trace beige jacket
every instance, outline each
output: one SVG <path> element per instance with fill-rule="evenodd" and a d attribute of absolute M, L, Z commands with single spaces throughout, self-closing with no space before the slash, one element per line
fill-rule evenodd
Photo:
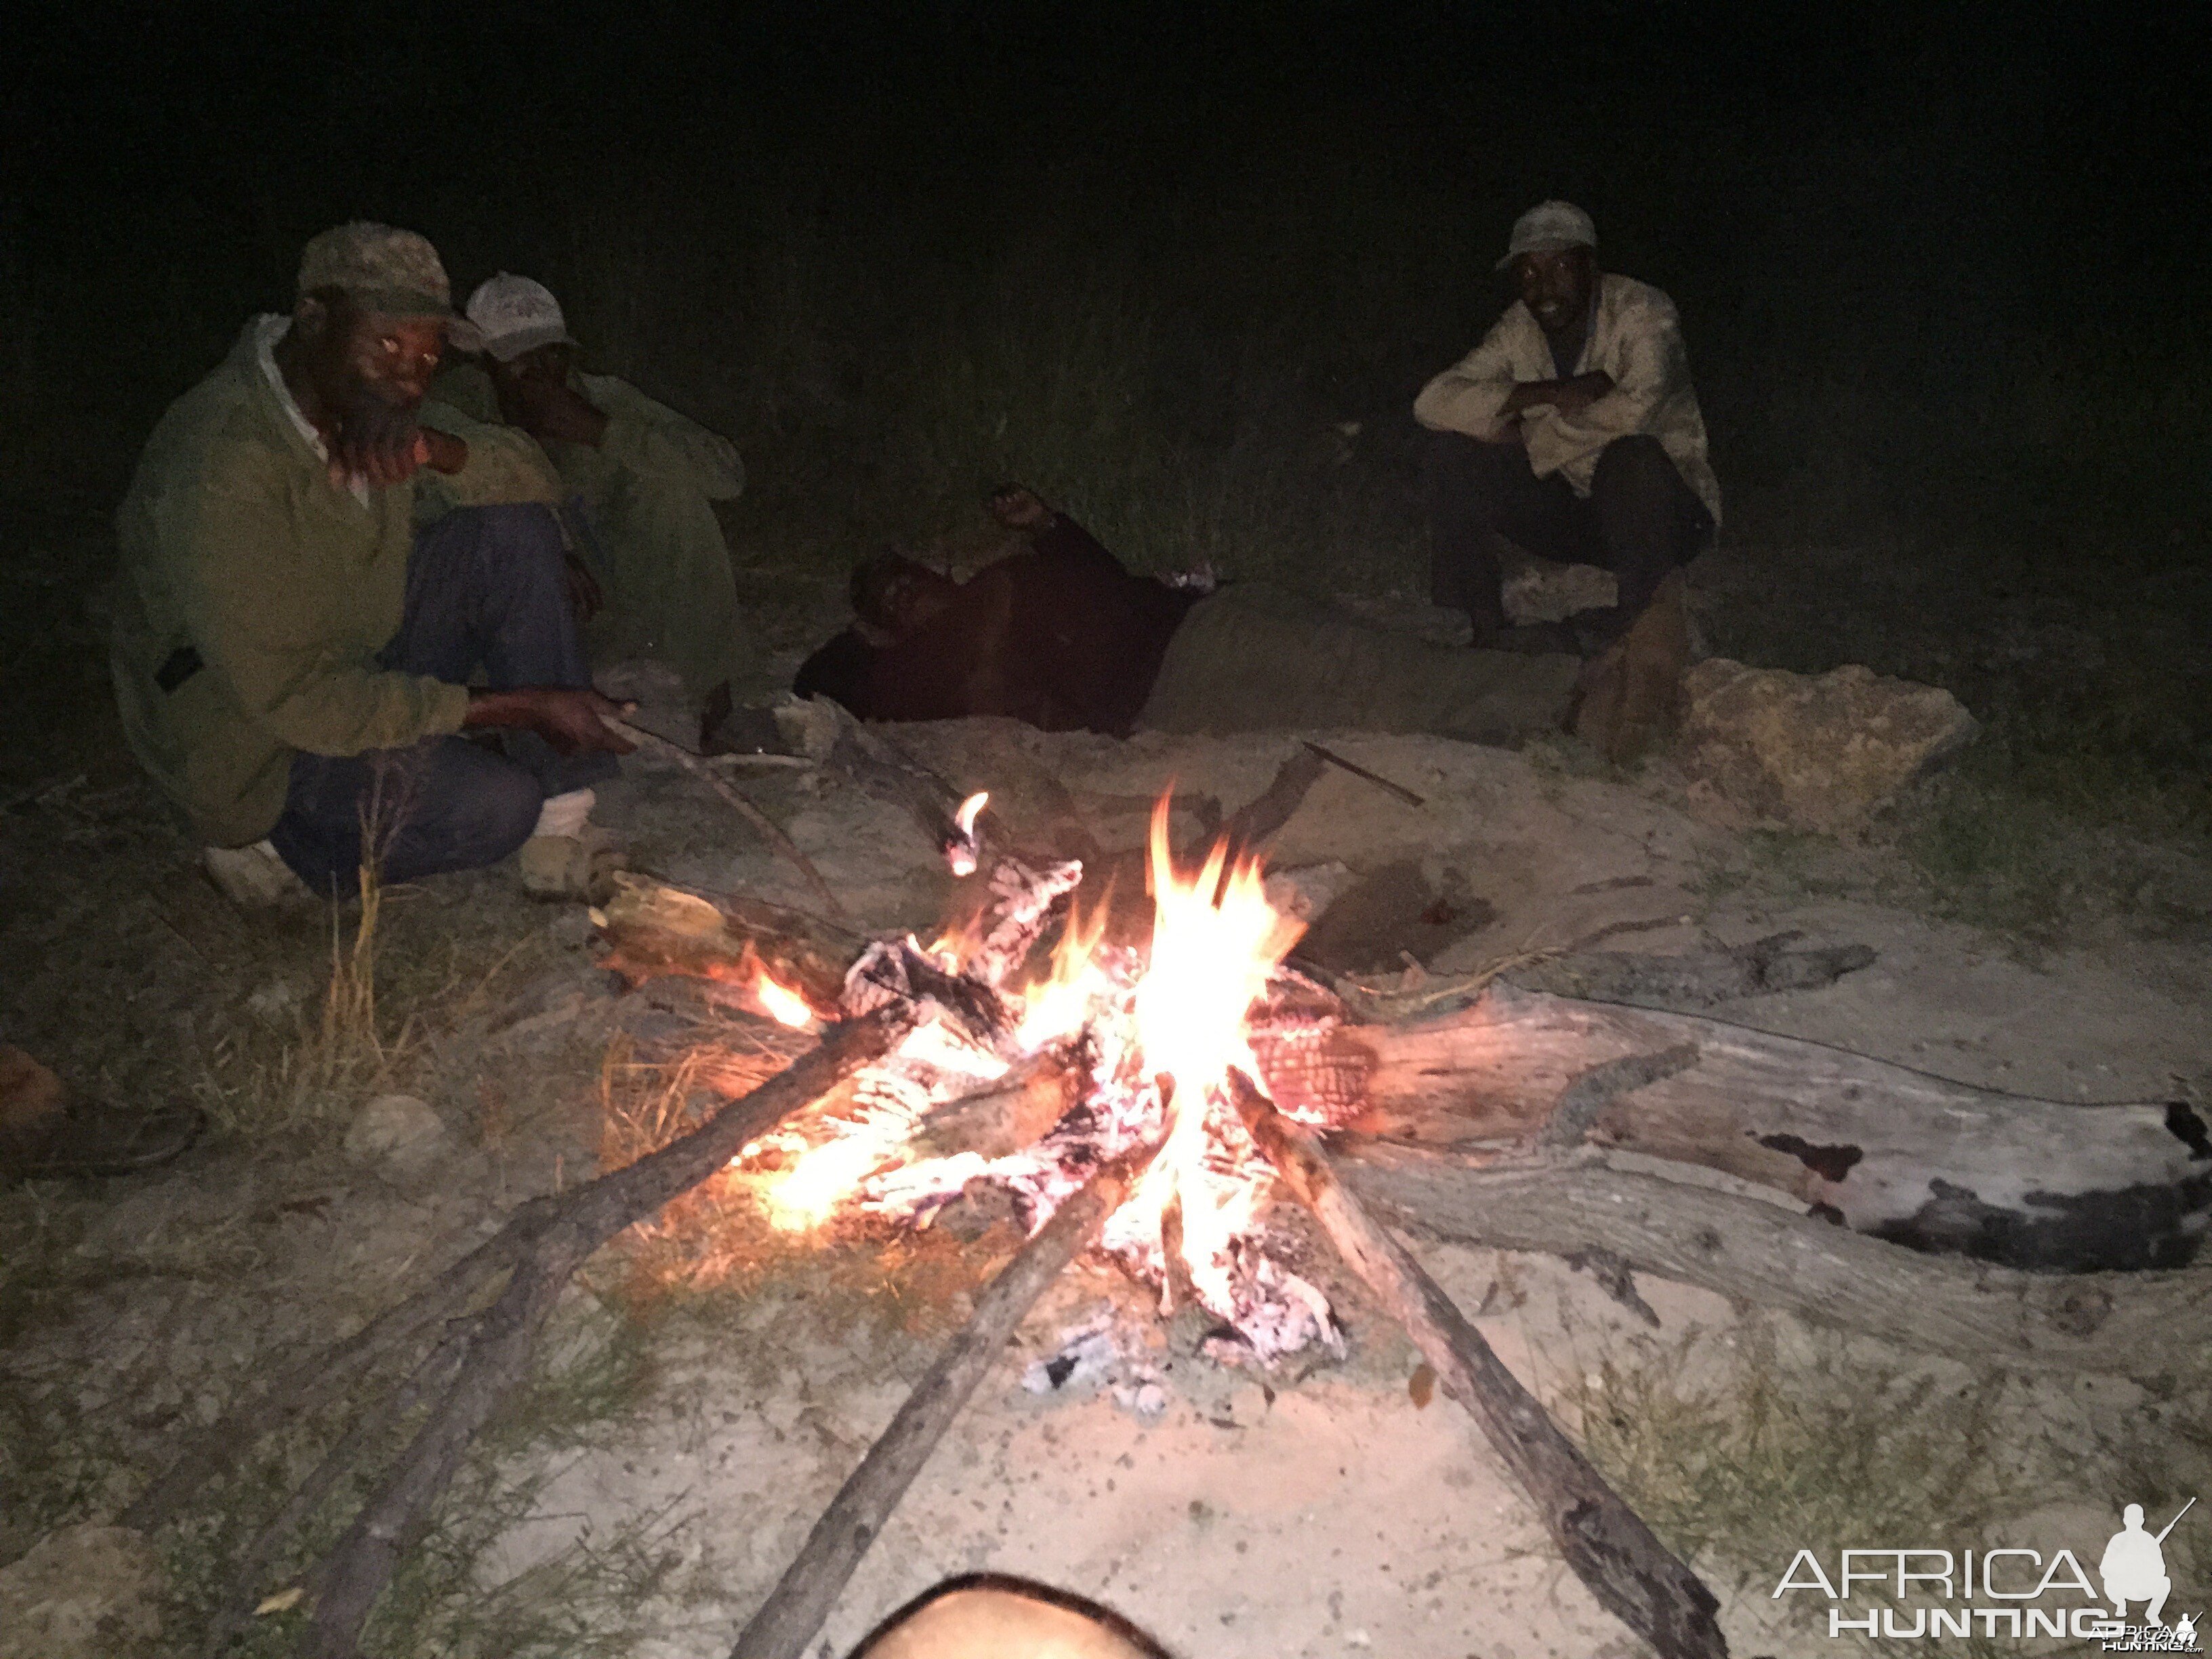
<path fill-rule="evenodd" d="M 1721 515 L 1720 490 L 1710 462 L 1706 433 L 1690 375 L 1678 314 L 1673 302 L 1661 290 L 1623 276 L 1602 275 L 1593 325 L 1572 374 L 1601 370 L 1612 377 L 1616 390 L 1571 417 L 1546 404 L 1523 410 L 1521 428 L 1533 469 L 1540 477 L 1559 473 L 1580 495 L 1588 495 L 1598 455 L 1613 439 L 1639 433 L 1656 436 L 1717 524 Z M 1516 383 L 1559 379 L 1545 333 L 1524 303 L 1516 300 L 1481 343 L 1461 362 L 1430 380 L 1415 402 L 1414 416 L 1425 427 L 1490 441 L 1502 434 L 1498 412 Z"/>

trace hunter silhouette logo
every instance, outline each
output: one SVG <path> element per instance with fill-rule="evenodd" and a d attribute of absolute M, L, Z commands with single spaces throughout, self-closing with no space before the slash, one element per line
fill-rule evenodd
<path fill-rule="evenodd" d="M 2112 1537 L 2100 1560 L 2100 1573 L 2107 1599 L 2112 1602 L 2116 1616 L 2124 1620 L 2129 1601 L 2145 1601 L 2144 1623 L 2154 1626 L 2162 1625 L 2160 1616 L 2172 1585 L 2165 1568 L 2162 1548 L 2163 1540 L 2197 1500 L 2192 1497 L 2179 1513 L 2154 1537 L 2143 1530 L 2144 1512 L 2141 1504 L 2129 1504 L 2123 1513 L 2123 1529 Z"/>
<path fill-rule="evenodd" d="M 2163 1542 L 2197 1500 L 2193 1496 L 2155 1535 L 2145 1531 L 2143 1508 L 2130 1503 L 2124 1510 L 2122 1529 L 2108 1541 L 2099 1568 L 2106 1599 L 2111 1603 L 2118 1629 L 2100 1645 L 2107 1651 L 2198 1651 L 2195 1613 L 2183 1616 L 2169 1630 L 2160 1618 L 2172 1587 L 2163 1558 Z M 2129 1603 L 2143 1602 L 2142 1626 L 2127 1625 Z"/>

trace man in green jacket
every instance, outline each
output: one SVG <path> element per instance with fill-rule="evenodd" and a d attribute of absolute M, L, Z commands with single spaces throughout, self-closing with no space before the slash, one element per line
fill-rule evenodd
<path fill-rule="evenodd" d="M 365 862 L 393 881 L 492 863 L 520 850 L 525 883 L 541 894 L 582 896 L 605 878 L 608 849 L 587 823 L 592 790 L 627 746 L 603 721 L 620 710 L 592 690 L 566 600 L 555 481 L 528 439 L 424 402 L 456 319 L 438 256 L 420 235 L 355 222 L 319 234 L 304 250 L 292 313 L 251 320 L 226 362 L 167 411 L 149 442 L 118 519 L 122 562 L 111 663 L 125 727 L 133 751 L 202 840 L 210 874 L 241 902 L 351 890 Z M 460 737 L 464 728 L 500 729 L 503 754 Z M 453 508 L 418 534 L 432 495 Z"/>
<path fill-rule="evenodd" d="M 501 272 L 479 285 L 469 300 L 466 316 L 483 342 L 483 367 L 455 366 L 439 379 L 437 396 L 482 421 L 502 421 L 538 441 L 560 474 L 564 492 L 581 512 L 571 519 L 585 569 L 577 594 L 590 656 L 602 665 L 637 655 L 658 659 L 680 672 L 688 694 L 716 709 L 727 708 L 729 682 L 747 655 L 730 553 L 712 503 L 738 497 L 746 480 L 742 461 L 732 443 L 611 375 L 582 374 L 562 308 L 551 291 L 532 279 Z"/>

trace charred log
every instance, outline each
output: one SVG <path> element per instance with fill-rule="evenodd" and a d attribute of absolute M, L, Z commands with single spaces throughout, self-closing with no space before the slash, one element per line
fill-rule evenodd
<path fill-rule="evenodd" d="M 2089 1272 L 2175 1269 L 2192 1260 L 2212 1212 L 2212 1159 L 2199 1150 L 2197 1115 L 2164 1103 L 2078 1105 L 1981 1089 L 1844 1050 L 1699 1017 L 1578 1001 L 1498 986 L 1471 1007 L 1412 1024 L 1326 1029 L 1262 1048 L 1267 1085 L 1285 1104 L 1344 1128 L 1436 1149 L 1503 1154 L 1533 1142 L 1571 1085 L 1595 1065 L 1696 1045 L 1698 1062 L 1608 1102 L 1589 1125 L 1590 1144 L 1713 1169 L 1771 1188 L 1858 1232 L 1911 1248 L 2028 1269 Z"/>

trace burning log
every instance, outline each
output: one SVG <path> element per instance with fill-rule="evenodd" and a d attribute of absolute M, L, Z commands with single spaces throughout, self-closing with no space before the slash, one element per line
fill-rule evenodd
<path fill-rule="evenodd" d="M 2154 1376 L 2201 1364 L 2212 1346 L 2212 1272 L 2059 1274 L 2021 1271 L 1908 1250 L 1765 1201 L 1599 1164 L 1484 1168 L 1486 1160 L 1346 1137 L 1334 1146 L 1339 1176 L 1364 1200 L 1422 1232 L 1472 1245 L 1575 1256 L 1596 1248 L 1614 1253 L 1628 1267 L 1978 1365 Z"/>
<path fill-rule="evenodd" d="M 1765 1033 L 1702 1017 L 1583 1002 L 1498 986 L 1470 1007 L 1413 1024 L 1340 1028 L 1262 1052 L 1269 1091 L 1287 1107 L 1337 1127 L 1429 1148 L 1504 1153 L 1527 1144 L 1575 1079 L 1603 1062 L 1695 1045 L 1697 1062 L 1601 1104 L 1589 1124 L 1593 1144 L 1721 1171 L 1780 1191 L 1820 1218 L 1917 1250 L 1964 1255 L 2010 1267 L 2083 1273 L 2171 1268 L 2188 1263 L 2212 1214 L 2212 1130 L 2186 1103 L 2073 1104 L 1976 1088 L 1823 1044 Z"/>
<path fill-rule="evenodd" d="M 1240 1073 L 1231 1073 L 1231 1086 L 1238 1112 L 1265 1157 L 1319 1221 L 1346 1260 L 1408 1332 L 1448 1392 L 1469 1412 L 1535 1504 L 1548 1534 L 1593 1596 L 1667 1659 L 1716 1659 L 1728 1651 L 1715 1617 L 1718 1601 L 1699 1578 L 1670 1553 L 1571 1443 L 1411 1255 L 1373 1220 L 1335 1175 L 1315 1138 L 1286 1120 Z"/>
<path fill-rule="evenodd" d="M 612 948 L 602 964 L 634 984 L 659 974 L 675 974 L 746 988 L 755 988 L 763 974 L 799 995 L 814 1009 L 836 1006 L 848 969 L 863 946 L 861 937 L 799 910 L 735 894 L 715 900 L 624 872 L 617 872 L 615 894 L 601 909 L 600 934 Z"/>
<path fill-rule="evenodd" d="M 738 1637 L 730 1659 L 799 1659 L 884 1522 L 1038 1297 L 1069 1261 L 1092 1243 L 1156 1148 L 1146 1145 L 1132 1150 L 1099 1170 L 1011 1260 L 978 1298 L 972 1318 L 946 1347 L 824 1511 L 799 1553 Z"/>
<path fill-rule="evenodd" d="M 441 1327 L 440 1339 L 398 1389 L 403 1407 L 426 1399 L 428 1414 L 328 1556 L 309 1576 L 318 1602 L 298 1651 L 314 1659 L 349 1659 L 371 1607 L 459 1467 L 472 1438 L 526 1372 L 536 1336 L 567 1280 L 600 1245 L 726 1166 L 743 1146 L 885 1053 L 905 1028 L 901 1016 L 887 1013 L 835 1027 L 817 1048 L 688 1134 L 634 1164 L 564 1194 L 526 1202 L 493 1237 L 356 1334 L 283 1371 L 212 1425 L 123 1516 L 123 1524 L 149 1530 L 167 1522 L 243 1449 L 348 1393 L 390 1354 L 410 1352 L 426 1331 Z M 246 1553 L 257 1571 L 275 1558 L 283 1531 L 307 1520 L 313 1503 L 291 1504 Z M 267 1586 L 258 1582 L 240 1585 L 231 1617 L 252 1606 Z M 308 1488 L 336 1486 L 339 1470 L 325 1466 L 309 1477 Z M 365 1457 L 375 1436 L 353 1433 L 340 1442 Z M 489 1307 L 468 1310 L 504 1278 Z"/>

